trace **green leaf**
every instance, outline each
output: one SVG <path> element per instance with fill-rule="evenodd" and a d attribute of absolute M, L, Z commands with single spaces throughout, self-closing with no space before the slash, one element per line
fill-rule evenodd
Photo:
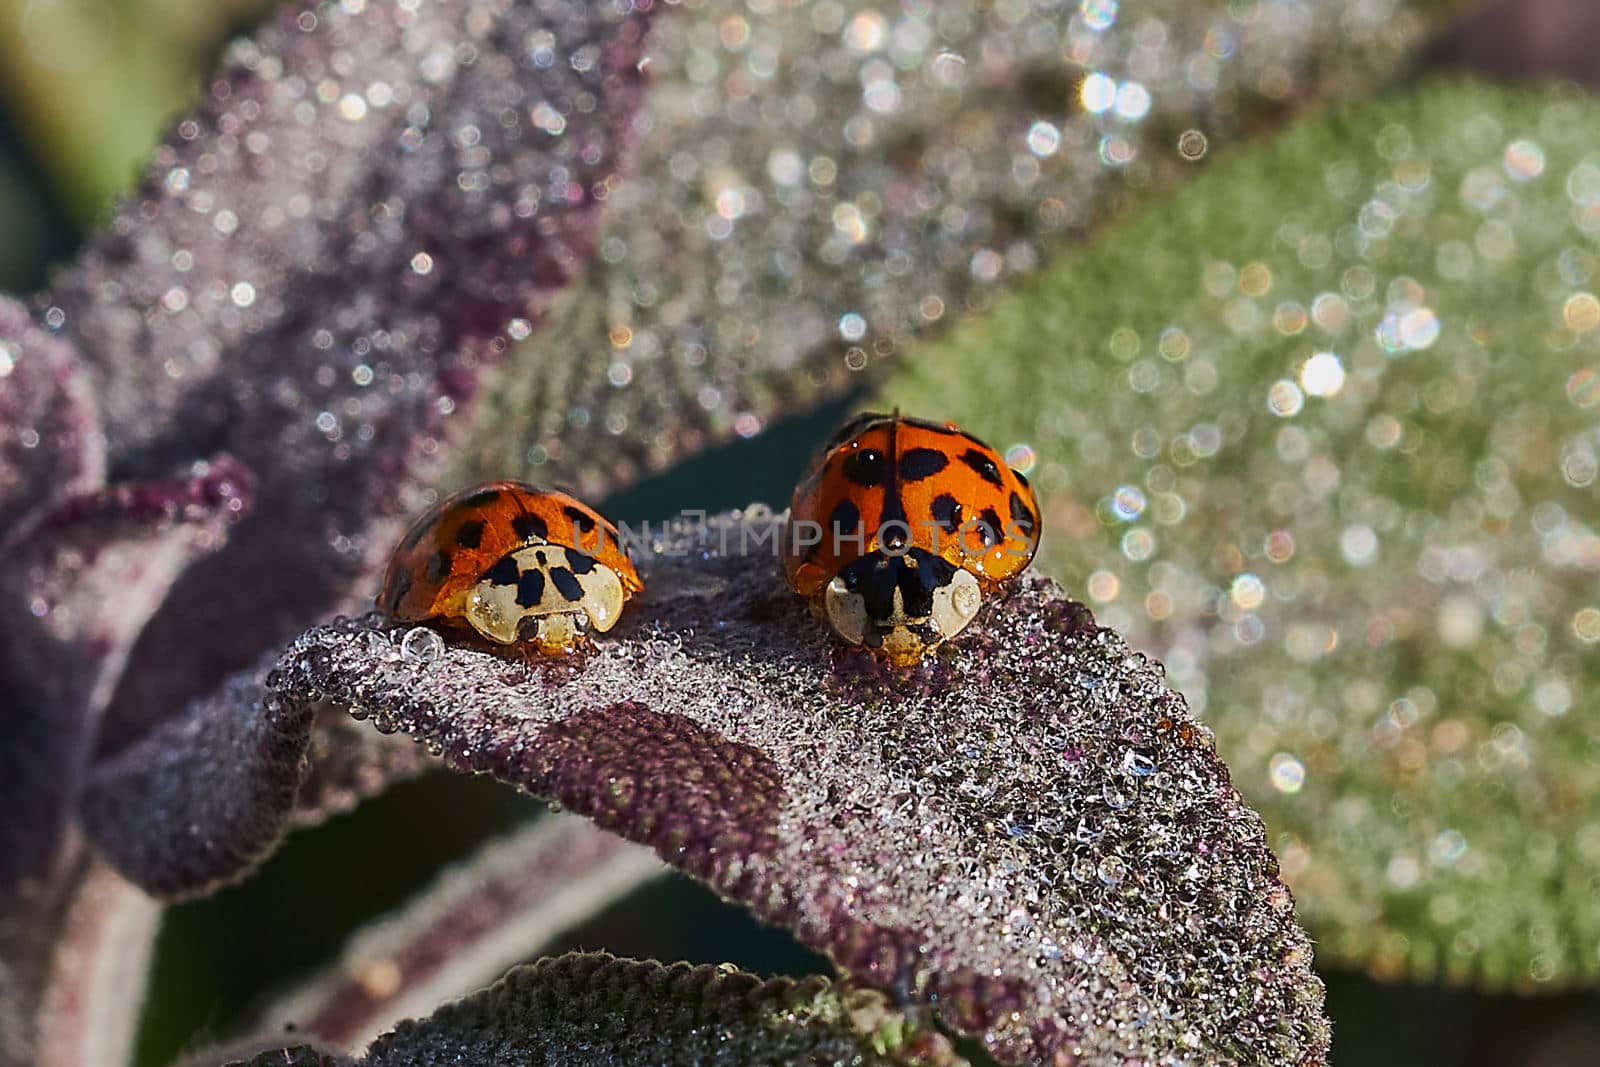
<path fill-rule="evenodd" d="M 960 421 L 1031 468 L 1046 508 L 1041 567 L 1090 600 L 1102 621 L 1165 661 L 1173 682 L 1209 724 L 1242 792 L 1263 814 L 1322 960 L 1358 963 L 1381 975 L 1436 976 L 1493 987 L 1545 987 L 1600 979 L 1600 727 L 1585 697 L 1600 681 L 1600 505 L 1596 505 L 1600 402 L 1600 102 L 1443 81 L 1404 97 L 1336 112 L 1241 154 L 996 305 L 992 314 L 901 360 L 881 402 Z"/>

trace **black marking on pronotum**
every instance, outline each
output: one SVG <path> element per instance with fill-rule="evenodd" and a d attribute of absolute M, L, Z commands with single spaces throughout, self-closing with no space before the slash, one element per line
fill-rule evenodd
<path fill-rule="evenodd" d="M 483 520 L 469 519 L 461 524 L 457 530 L 454 539 L 457 545 L 469 549 L 476 549 L 480 545 L 485 526 Z"/>
<path fill-rule="evenodd" d="M 503 586 L 517 584 L 519 580 L 520 569 L 516 560 L 509 554 L 504 556 L 485 572 L 483 579 L 494 585 Z"/>
<path fill-rule="evenodd" d="M 571 570 L 565 567 L 555 567 L 550 570 L 549 575 L 551 582 L 562 597 L 569 602 L 578 602 L 583 598 L 584 590 Z"/>
<path fill-rule="evenodd" d="M 998 467 L 990 457 L 977 448 L 967 450 L 959 458 L 985 481 L 998 487 L 1003 485 L 1001 473 Z"/>
<path fill-rule="evenodd" d="M 541 550 L 535 552 L 535 559 L 537 564 L 542 567 L 548 565 L 547 554 Z"/>
<path fill-rule="evenodd" d="M 864 448 L 855 451 L 846 456 L 842 462 L 841 469 L 845 478 L 854 484 L 868 489 L 884 484 L 889 477 L 892 467 L 882 452 L 876 449 Z"/>
<path fill-rule="evenodd" d="M 933 500 L 930 508 L 933 518 L 943 530 L 954 533 L 963 523 L 964 511 L 961 502 L 949 494 L 941 494 Z"/>
<path fill-rule="evenodd" d="M 545 587 L 545 577 L 540 571 L 534 570 L 522 573 L 517 583 L 517 591 L 516 602 L 519 606 L 526 608 L 535 607 L 542 601 Z"/>
<path fill-rule="evenodd" d="M 897 466 L 898 477 L 907 482 L 920 481 L 944 470 L 948 463 L 948 457 L 939 450 L 927 448 L 913 448 L 904 453 L 899 459 Z"/>
<path fill-rule="evenodd" d="M 840 571 L 847 589 L 862 596 L 868 618 L 880 629 L 887 629 L 895 613 L 894 595 L 898 590 L 903 617 L 908 620 L 926 619 L 932 614 L 934 593 L 952 580 L 956 569 L 953 565 L 921 548 L 912 548 L 903 555 L 868 554 Z"/>
<path fill-rule="evenodd" d="M 452 557 L 450 553 L 441 549 L 430 556 L 425 569 L 425 576 L 429 582 L 436 583 L 442 580 L 451 571 Z"/>
<path fill-rule="evenodd" d="M 592 557 L 583 553 L 569 550 L 566 554 L 567 563 L 570 570 L 577 575 L 582 575 L 590 573 L 594 570 L 596 563 Z"/>
<path fill-rule="evenodd" d="M 540 516 L 530 513 L 523 513 L 512 519 L 512 527 L 515 534 L 520 541 L 526 542 L 532 540 L 548 540 L 548 528 L 546 523 Z"/>
<path fill-rule="evenodd" d="M 1036 524 L 1036 516 L 1023 500 L 1019 493 L 1013 491 L 1010 495 L 1009 503 L 1011 516 L 1016 527 L 1025 537 L 1031 537 Z"/>

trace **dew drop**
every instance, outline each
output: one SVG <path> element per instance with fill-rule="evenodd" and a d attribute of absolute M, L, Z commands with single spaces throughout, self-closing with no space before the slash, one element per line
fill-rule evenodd
<path fill-rule="evenodd" d="M 409 663 L 424 665 L 434 662 L 442 656 L 444 649 L 443 639 L 434 631 L 424 627 L 415 627 L 408 631 L 402 640 L 401 647 L 402 659 Z"/>

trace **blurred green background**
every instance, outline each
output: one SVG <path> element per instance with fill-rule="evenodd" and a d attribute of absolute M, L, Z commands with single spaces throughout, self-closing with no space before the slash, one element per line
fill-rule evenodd
<path fill-rule="evenodd" d="M 0 0 L 0 289 L 23 293 L 44 285 L 50 265 L 66 259 L 117 195 L 127 190 L 168 121 L 192 100 L 225 41 L 273 6 L 263 0 Z M 334 955 L 349 932 L 404 900 L 444 863 L 466 856 L 481 839 L 540 813 L 542 806 L 488 782 L 439 773 L 401 787 L 320 828 L 293 836 L 254 879 L 207 900 L 172 908 L 161 936 L 151 999 L 139 1046 L 140 1064 L 158 1065 L 232 1031 L 275 989 Z M 1558 1067 L 1600 1063 L 1600 996 L 1494 997 L 1424 986 L 1379 984 L 1356 974 L 1327 973 L 1337 1064 Z M 715 962 L 730 960 L 759 973 L 807 973 L 827 967 L 781 931 L 766 929 L 676 874 L 644 889 L 570 934 L 558 948 L 606 949 L 622 955 Z M 851 405 L 846 401 L 776 425 L 759 437 L 704 454 L 606 501 L 605 512 L 621 522 L 656 520 L 685 508 L 722 509 L 760 500 L 780 507 L 808 452 Z M 1434 62 L 1461 60 L 1514 77 L 1588 74 L 1595 61 L 1581 34 L 1562 32 L 1560 9 L 1578 10 L 1579 3 L 1504 4 L 1436 52 Z"/>

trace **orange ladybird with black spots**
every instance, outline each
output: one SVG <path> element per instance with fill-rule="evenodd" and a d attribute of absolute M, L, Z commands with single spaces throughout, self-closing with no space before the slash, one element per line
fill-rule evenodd
<path fill-rule="evenodd" d="M 951 422 L 937 423 L 895 414 L 867 413 L 849 420 L 819 451 L 793 494 L 783 545 L 785 575 L 792 590 L 812 603 L 844 640 L 879 653 L 898 666 L 909 666 L 968 625 L 990 595 L 1029 566 L 1037 549 L 1041 513 L 1027 477 L 1008 466 L 997 451 Z"/>
<path fill-rule="evenodd" d="M 561 654 L 576 648 L 586 630 L 606 632 L 616 624 L 628 599 L 644 587 L 614 525 L 592 508 L 565 492 L 509 480 L 485 483 L 446 498 L 420 517 L 401 539 L 388 565 L 377 601 L 379 609 L 400 620 L 469 627 L 489 640 L 503 644 L 525 643 L 544 653 Z"/>

